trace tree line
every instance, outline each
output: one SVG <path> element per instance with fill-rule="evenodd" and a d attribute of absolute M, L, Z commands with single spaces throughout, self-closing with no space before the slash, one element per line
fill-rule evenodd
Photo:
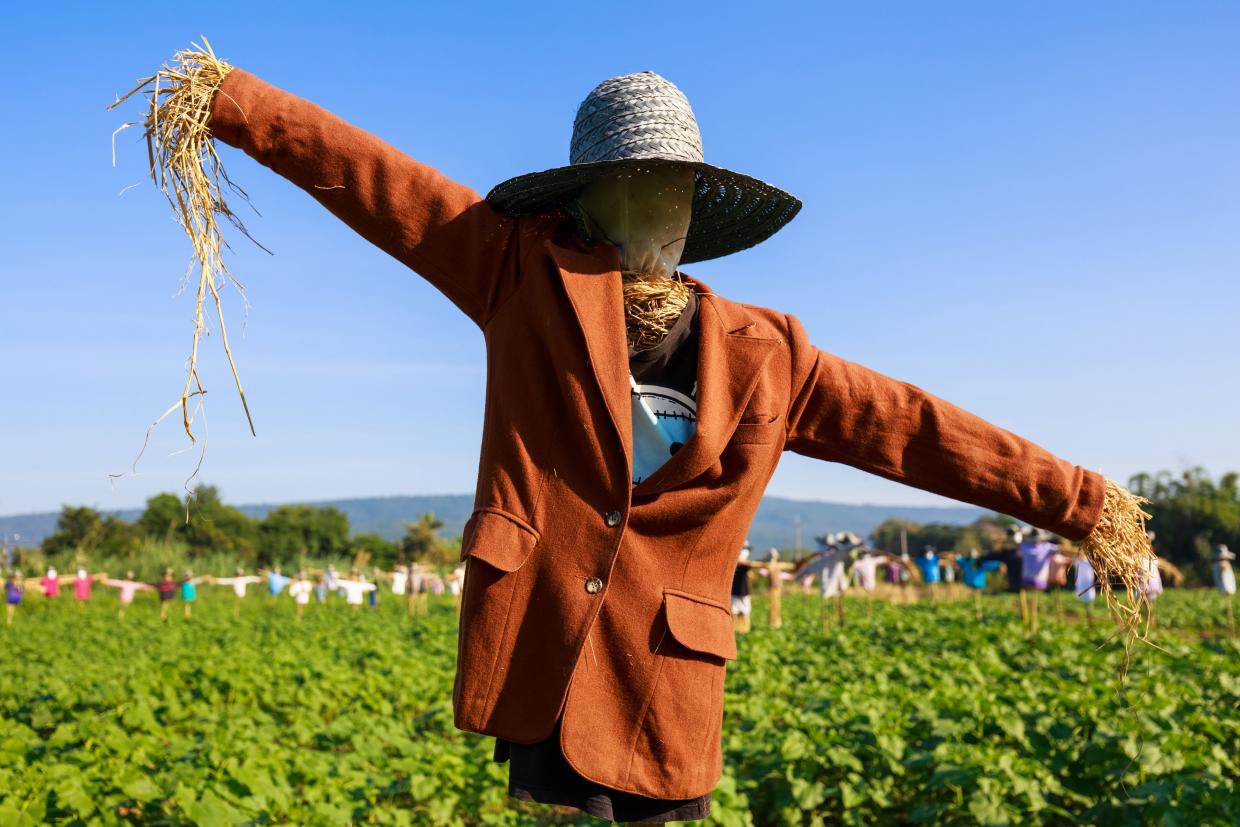
<path fill-rule="evenodd" d="M 352 534 L 347 515 L 337 508 L 281 504 L 257 519 L 223 502 L 216 487 L 202 484 L 183 498 L 168 492 L 149 498 L 142 514 L 132 523 L 85 506 L 65 506 L 59 515 L 56 532 L 43 540 L 39 553 L 46 561 L 65 566 L 99 559 L 138 562 L 155 546 L 177 548 L 183 560 L 230 558 L 247 567 L 296 566 L 300 561 L 354 558 L 364 553 L 372 564 L 387 568 L 405 561 L 437 565 L 454 564 L 459 555 L 459 540 L 446 540 L 437 534 L 443 524 L 431 513 L 405 524 L 403 536 L 394 542 L 374 533 Z M 1129 488 L 1150 501 L 1156 551 L 1183 571 L 1189 585 L 1209 583 L 1212 548 L 1223 542 L 1240 552 L 1240 474 L 1230 471 L 1214 481 L 1206 470 L 1197 466 L 1178 475 L 1167 472 L 1137 474 L 1128 481 Z M 879 525 L 869 537 L 874 547 L 898 554 L 905 547 L 914 555 L 925 546 L 965 554 L 975 548 L 984 553 L 1001 547 L 1013 519 L 996 513 L 965 526 L 890 519 Z"/>
<path fill-rule="evenodd" d="M 1130 478 L 1128 488 L 1151 502 L 1145 509 L 1153 517 L 1148 526 L 1156 535 L 1154 543 L 1157 554 L 1171 562 L 1184 573 L 1186 585 L 1210 584 L 1213 549 L 1219 544 L 1226 544 L 1234 551 L 1240 551 L 1240 474 L 1228 471 L 1215 482 L 1205 468 L 1195 467 L 1176 475 L 1166 470 L 1156 474 L 1140 473 Z M 983 553 L 998 549 L 1005 541 L 1007 527 L 1017 522 L 1003 515 L 990 515 L 966 526 L 943 524 L 923 524 L 891 518 L 875 528 L 869 539 L 877 549 L 900 554 L 903 544 L 914 555 L 928 545 L 940 550 L 966 554 L 974 547 Z"/>
<path fill-rule="evenodd" d="M 405 524 L 403 537 L 394 542 L 374 533 L 352 534 L 348 516 L 338 508 L 303 505 L 279 505 L 257 519 L 224 502 L 217 488 L 203 483 L 183 498 L 171 493 L 160 493 L 148 499 L 140 516 L 133 523 L 86 506 L 65 505 L 58 517 L 56 531 L 42 541 L 38 552 L 47 562 L 64 566 L 101 560 L 138 563 L 153 546 L 178 548 L 186 564 L 207 558 L 214 560 L 229 558 L 248 568 L 293 567 L 305 561 L 355 558 L 364 554 L 368 563 L 387 569 L 404 562 L 444 565 L 456 562 L 460 542 L 441 538 L 438 533 L 443 523 L 430 513 Z"/>

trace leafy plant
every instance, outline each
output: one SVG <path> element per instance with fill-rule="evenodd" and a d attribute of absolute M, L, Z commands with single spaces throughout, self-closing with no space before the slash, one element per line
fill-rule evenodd
<path fill-rule="evenodd" d="M 887 823 L 1034 824 L 1231 824 L 1240 822 L 1240 644 L 1227 631 L 1222 597 L 1209 592 L 1169 592 L 1161 598 L 1155 648 L 1141 649 L 1122 693 L 1117 681 L 1120 658 L 1099 612 L 1093 625 L 1069 595 L 1062 619 L 1047 610 L 1040 638 L 1023 636 L 1014 598 L 987 597 L 983 623 L 974 619 L 972 602 L 899 605 L 848 600 L 846 627 L 823 630 L 818 598 L 786 595 L 782 631 L 757 622 L 727 672 L 724 731 L 725 770 L 714 794 L 713 822 L 729 826 Z M 456 731 L 451 724 L 456 617 L 450 599 L 433 597 L 429 612 L 408 618 L 397 600 L 355 613 L 338 601 L 312 606 L 298 624 L 290 601 L 247 600 L 234 620 L 232 594 L 205 589 L 191 619 L 160 624 L 153 594 L 140 594 L 123 624 L 116 621 L 114 600 L 100 593 L 80 611 L 70 600 L 47 605 L 31 594 L 0 642 L 0 824 L 397 824 L 502 825 L 597 822 L 571 811 L 507 800 L 506 767 L 491 762 L 491 740 Z"/>

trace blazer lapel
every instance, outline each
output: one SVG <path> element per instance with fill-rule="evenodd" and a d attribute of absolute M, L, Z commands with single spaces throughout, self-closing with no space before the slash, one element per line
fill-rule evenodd
<path fill-rule="evenodd" d="M 598 245 L 607 252 L 602 258 L 595 252 L 582 252 L 565 248 L 548 241 L 548 249 L 555 262 L 586 344 L 590 366 L 623 447 L 628 475 L 631 481 L 632 457 L 632 425 L 627 343 L 624 326 L 623 301 L 619 263 L 614 249 L 607 245 Z"/>
<path fill-rule="evenodd" d="M 699 356 L 697 398 L 697 420 L 695 433 L 678 452 L 634 490 L 644 494 L 665 490 L 691 480 L 709 468 L 724 450 L 756 385 L 766 362 L 774 351 L 779 340 L 753 335 L 754 323 L 740 307 L 708 292 L 699 294 Z"/>

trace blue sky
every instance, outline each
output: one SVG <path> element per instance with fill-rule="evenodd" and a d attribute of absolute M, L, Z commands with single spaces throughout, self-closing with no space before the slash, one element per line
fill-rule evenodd
<path fill-rule="evenodd" d="M 144 177 L 145 149 L 135 128 L 118 136 L 114 169 L 109 135 L 140 106 L 106 112 L 105 104 L 204 32 L 222 57 L 337 113 L 484 193 L 503 178 L 564 163 L 575 105 L 601 79 L 650 68 L 677 83 L 695 106 L 709 161 L 762 177 L 802 197 L 806 208 L 791 225 L 755 250 L 685 268 L 725 296 L 797 314 L 820 347 L 925 387 L 1078 463 L 1124 480 L 1133 472 L 1201 464 L 1214 471 L 1240 468 L 1240 95 L 1240 5 L 1231 2 L 668 4 L 647 13 L 579 2 L 528 4 L 168 4 L 136 13 L 43 4 L 6 12 L 0 75 L 6 111 L 0 318 L 0 514 L 53 509 L 68 501 L 123 508 L 182 484 L 196 462 L 173 421 L 161 426 L 135 477 L 110 486 L 106 474 L 126 469 L 149 422 L 178 396 L 190 339 L 191 296 L 176 294 L 189 251 L 160 194 Z M 243 339 L 240 304 L 229 295 L 235 351 L 258 431 L 250 438 L 216 338 L 205 343 L 209 444 L 201 479 L 218 484 L 228 500 L 245 502 L 473 490 L 484 384 L 482 343 L 473 326 L 421 279 L 361 240 L 298 189 L 226 146 L 225 163 L 262 213 L 246 222 L 274 257 L 235 237 L 230 265 L 247 286 L 251 305 Z M 849 502 L 936 503 L 938 498 L 850 470 L 786 455 L 769 493 Z"/>

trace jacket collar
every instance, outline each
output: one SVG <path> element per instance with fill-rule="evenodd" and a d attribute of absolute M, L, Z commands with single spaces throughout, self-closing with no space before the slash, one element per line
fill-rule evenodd
<path fill-rule="evenodd" d="M 548 248 L 555 262 L 586 345 L 589 363 L 597 386 L 602 394 L 614 428 L 621 442 L 628 467 L 626 477 L 630 485 L 632 461 L 630 391 L 628 379 L 628 353 L 623 321 L 623 301 L 618 254 L 613 246 L 602 244 L 582 244 L 583 249 L 571 249 L 559 246 L 548 239 Z"/>
<path fill-rule="evenodd" d="M 756 320 L 740 305 L 715 295 L 706 284 L 688 277 L 699 299 L 699 354 L 697 396 L 698 417 L 694 436 L 673 457 L 633 490 L 644 495 L 674 487 L 698 476 L 716 461 L 734 431 L 765 364 L 779 340 L 759 335 Z M 623 300 L 618 255 L 610 245 L 597 244 L 580 251 L 548 242 L 548 249 L 557 266 L 587 348 L 594 379 L 604 399 L 624 451 L 628 481 L 631 486 L 632 450 L 632 425 L 627 343 L 623 320 Z"/>

